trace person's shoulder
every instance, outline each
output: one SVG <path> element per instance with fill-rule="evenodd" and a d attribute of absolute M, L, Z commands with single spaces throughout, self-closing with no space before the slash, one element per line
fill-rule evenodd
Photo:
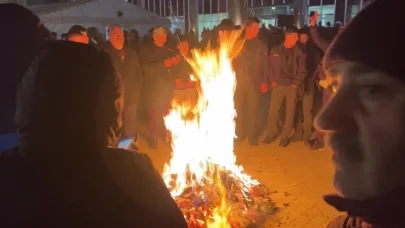
<path fill-rule="evenodd" d="M 328 224 L 327 228 L 355 228 L 362 227 L 363 220 L 361 218 L 355 217 L 350 217 L 347 215 L 341 215 L 334 219 Z"/>
<path fill-rule="evenodd" d="M 131 58 L 135 58 L 137 57 L 137 53 L 136 52 L 133 48 L 126 46 L 124 50 L 125 51 L 125 55 L 130 57 Z"/>
<path fill-rule="evenodd" d="M 135 160 L 139 160 L 143 162 L 146 161 L 151 162 L 151 160 L 149 156 L 147 154 L 143 153 L 133 150 L 124 149 L 120 148 L 105 148 L 107 149 L 103 150 L 103 153 L 108 156 L 113 156 L 125 158 L 131 158 Z"/>
<path fill-rule="evenodd" d="M 140 49 L 143 50 L 147 50 L 155 47 L 154 46 L 154 45 L 152 41 L 145 41 L 140 45 Z"/>
<path fill-rule="evenodd" d="M 0 164 L 3 164 L 4 166 L 4 163 L 14 162 L 16 161 L 23 160 L 24 158 L 23 154 L 21 152 L 18 147 L 16 147 L 14 148 L 5 150 L 1 150 L 0 153 Z"/>
<path fill-rule="evenodd" d="M 155 168 L 152 161 L 148 155 L 137 151 L 118 148 L 107 148 L 102 152 L 104 157 L 110 162 L 112 162 L 110 164 L 114 166 L 118 165 L 127 166 L 132 166 L 132 168 L 137 169 L 153 171 L 155 171 Z"/>
<path fill-rule="evenodd" d="M 73 52 L 77 50 L 79 50 L 97 53 L 99 51 L 91 45 L 68 41 L 62 40 L 55 40 L 53 41 L 48 41 L 42 46 L 41 50 L 45 50 L 62 51 Z"/>
<path fill-rule="evenodd" d="M 294 48 L 297 56 L 306 56 L 306 55 L 302 48 L 297 44 Z"/>
<path fill-rule="evenodd" d="M 64 61 L 86 61 L 93 62 L 94 60 L 98 60 L 106 58 L 106 54 L 104 52 L 100 51 L 91 45 L 61 40 L 56 41 L 49 41 L 44 44 L 40 51 L 40 60 L 47 58 L 54 59 L 52 60 L 64 59 Z"/>

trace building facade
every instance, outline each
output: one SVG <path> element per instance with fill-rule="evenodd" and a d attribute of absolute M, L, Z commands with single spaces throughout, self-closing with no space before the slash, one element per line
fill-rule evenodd
<path fill-rule="evenodd" d="M 148 0 L 127 0 L 130 2 L 159 15 L 169 18 L 172 24 L 171 31 L 179 29 L 183 32 L 193 30 L 199 34 L 205 29 L 211 29 L 217 25 L 223 18 L 232 18 L 231 12 L 234 5 L 242 6 L 247 16 L 256 16 L 266 27 L 270 25 L 277 26 L 280 15 L 290 15 L 294 16 L 294 20 L 297 27 L 303 27 L 309 23 L 309 16 L 311 11 L 318 11 L 320 14 L 320 23 L 324 26 L 329 23 L 333 26 L 338 21 L 345 25 L 349 21 L 363 8 L 373 0 L 241 0 Z"/>
<path fill-rule="evenodd" d="M 193 31 L 199 35 L 205 29 L 211 29 L 220 23 L 221 19 L 230 18 L 237 24 L 241 25 L 248 16 L 256 16 L 264 26 L 278 26 L 280 15 L 289 15 L 294 17 L 294 24 L 298 27 L 303 27 L 309 23 L 309 15 L 311 11 L 318 11 L 320 14 L 320 22 L 324 27 L 328 22 L 332 26 L 337 22 L 344 24 L 348 22 L 363 8 L 373 0 L 119 0 L 121 1 L 133 4 L 150 12 L 157 16 L 165 17 L 170 20 L 172 32 L 179 29 L 183 32 Z M 16 2 L 30 7 L 39 5 L 72 2 L 89 2 L 92 0 L 11 0 L 7 2 Z"/>
<path fill-rule="evenodd" d="M 165 17 L 169 18 L 172 23 L 171 31 L 179 29 L 183 32 L 192 30 L 199 34 L 205 29 L 211 29 L 220 23 L 221 19 L 230 18 L 237 24 L 244 24 L 242 18 L 247 18 L 247 16 L 255 16 L 259 18 L 263 24 L 276 26 L 277 20 L 277 15 L 292 15 L 292 10 L 291 12 L 290 5 L 294 0 L 132 0 L 128 0 L 128 2 L 139 5 L 152 12 Z"/>

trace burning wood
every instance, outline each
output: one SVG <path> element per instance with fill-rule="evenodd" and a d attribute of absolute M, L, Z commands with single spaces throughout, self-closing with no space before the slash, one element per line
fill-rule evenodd
<path fill-rule="evenodd" d="M 216 214 L 226 214 L 225 218 L 229 226 L 211 226 L 214 227 L 226 227 L 233 228 L 258 227 L 268 220 L 271 215 L 275 212 L 276 208 L 274 203 L 270 197 L 271 193 L 267 188 L 262 185 L 255 186 L 249 189 L 249 192 L 244 192 L 237 180 L 230 171 L 222 168 L 215 174 L 220 177 L 213 182 L 205 180 L 203 184 L 193 187 L 191 186 L 185 189 L 182 194 L 174 198 L 185 217 L 190 228 L 204 228 L 215 222 L 215 210 L 222 206 L 222 213 Z M 190 175 L 189 183 L 193 182 Z M 173 182 L 177 177 L 173 176 Z"/>
<path fill-rule="evenodd" d="M 243 168 L 236 165 L 236 159 L 233 149 L 233 143 L 235 136 L 235 112 L 233 99 L 236 80 L 232 65 L 232 60 L 240 51 L 245 41 L 240 38 L 241 30 L 221 32 L 219 38 L 219 47 L 215 49 L 208 48 L 204 51 L 198 50 L 193 51 L 193 57 L 188 60 L 194 70 L 194 78 L 197 84 L 199 95 L 198 102 L 183 102 L 173 101 L 171 112 L 165 118 L 166 127 L 170 130 L 173 156 L 169 164 L 165 165 L 163 177 L 173 197 L 184 214 L 189 226 L 194 228 L 229 228 L 256 227 L 264 223 L 275 209 L 274 205 L 271 200 L 269 190 L 243 172 Z"/>

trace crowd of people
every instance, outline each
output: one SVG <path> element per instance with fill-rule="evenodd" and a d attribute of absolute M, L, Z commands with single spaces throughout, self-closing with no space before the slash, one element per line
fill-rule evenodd
<path fill-rule="evenodd" d="M 280 136 L 280 146 L 286 147 L 292 141 L 303 140 L 309 148 L 316 150 L 324 148 L 323 137 L 315 132 L 312 125 L 314 115 L 320 110 L 321 102 L 314 102 L 322 99 L 322 90 L 329 90 L 324 86 L 320 64 L 325 49 L 322 49 L 322 42 L 329 42 L 336 34 L 337 29 L 320 27 L 316 25 L 318 14 L 311 16 L 311 26 L 299 30 L 293 26 L 282 28 L 260 26 L 260 21 L 253 17 L 248 19 L 244 26 L 244 32 L 241 38 L 246 40 L 241 52 L 234 61 L 237 83 L 235 94 L 235 106 L 237 113 L 237 143 L 247 139 L 252 146 L 259 145 L 258 136 L 265 134 L 264 144 L 271 144 Z M 148 123 L 149 134 L 148 141 L 150 148 L 156 148 L 159 140 L 167 141 L 167 133 L 164 128 L 163 117 L 168 112 L 171 100 L 195 98 L 197 94 L 194 83 L 189 79 L 192 69 L 186 60 L 193 48 L 204 49 L 209 45 L 215 45 L 219 31 L 230 31 L 242 28 L 234 25 L 231 20 L 225 19 L 212 30 L 204 29 L 200 43 L 192 32 L 183 36 L 179 30 L 172 34 L 167 28 L 161 27 L 152 28 L 141 40 L 136 30 L 124 31 L 120 25 L 109 25 L 106 42 L 94 26 L 87 29 L 79 25 L 72 26 L 68 33 L 61 35 L 61 39 L 90 45 L 108 53 L 125 86 L 125 100 L 123 118 L 124 126 L 121 133 L 123 138 L 133 137 L 132 149 L 137 149 L 137 123 L 142 119 Z"/>
<path fill-rule="evenodd" d="M 191 48 L 207 48 L 205 43 L 196 41 L 192 35 L 169 36 L 166 27 L 154 27 L 140 44 L 136 31 L 124 32 L 119 25 L 109 25 L 106 43 L 96 29 L 73 26 L 61 42 L 41 24 L 38 17 L 26 8 L 16 4 L 0 4 L 0 27 L 8 34 L 0 37 L 1 91 L 1 130 L 17 128 L 19 143 L 17 147 L 0 153 L 0 197 L 1 227 L 188 227 L 183 216 L 148 156 L 132 150 L 118 149 L 119 142 L 128 137 L 133 141 L 131 147 L 135 148 L 138 106 L 147 113 L 151 138 L 149 145 L 156 148 L 157 137 L 166 135 L 161 120 L 173 95 L 185 100 L 196 99 L 195 83 L 187 76 L 192 70 L 185 59 Z M 376 0 L 363 10 L 333 38 L 328 38 L 316 24 L 318 14 L 311 15 L 309 28 L 300 30 L 292 26 L 280 31 L 261 30 L 258 18 L 249 18 L 246 22 L 242 39 L 246 40 L 240 54 L 233 62 L 238 83 L 235 92 L 235 105 L 238 114 L 236 122 L 238 141 L 247 139 L 251 145 L 257 145 L 261 126 L 267 124 L 263 143 L 270 144 L 281 134 L 280 146 L 286 146 L 294 139 L 303 140 L 309 146 L 322 145 L 324 137 L 333 152 L 333 161 L 336 169 L 334 181 L 340 195 L 325 196 L 325 201 L 338 210 L 348 214 L 332 221 L 327 227 L 334 228 L 375 227 L 390 228 L 405 227 L 405 181 L 403 165 L 405 145 L 404 140 L 405 89 L 403 55 L 405 46 L 401 36 L 396 34 L 405 24 L 401 17 L 402 9 L 397 0 Z M 225 32 L 240 29 L 229 20 L 224 20 L 203 40 L 215 46 L 218 31 Z M 275 34 L 283 40 L 270 45 L 266 38 Z M 391 33 L 389 42 L 384 42 Z M 313 127 L 312 119 L 317 114 Z"/>

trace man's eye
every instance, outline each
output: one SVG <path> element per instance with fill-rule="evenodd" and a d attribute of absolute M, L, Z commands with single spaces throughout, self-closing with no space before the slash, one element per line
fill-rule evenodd
<path fill-rule="evenodd" d="M 384 95 L 386 91 L 383 86 L 375 85 L 371 85 L 369 86 L 364 86 L 359 89 L 359 92 L 360 96 L 370 99 L 376 99 Z"/>

